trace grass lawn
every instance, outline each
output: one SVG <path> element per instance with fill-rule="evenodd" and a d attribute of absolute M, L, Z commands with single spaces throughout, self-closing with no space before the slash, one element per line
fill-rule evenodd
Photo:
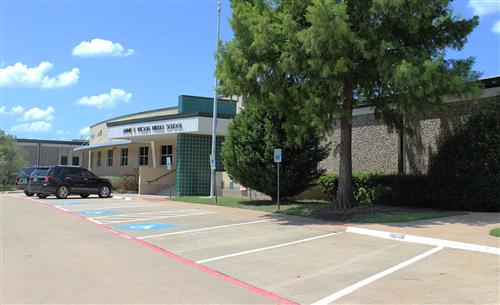
<path fill-rule="evenodd" d="M 281 211 L 278 211 L 275 203 L 268 201 L 256 201 L 247 199 L 227 197 L 219 197 L 217 205 L 231 207 L 257 210 L 272 213 L 278 213 L 329 220 L 346 222 L 369 223 L 402 222 L 421 220 L 456 215 L 457 213 L 430 210 L 406 208 L 382 206 L 359 206 L 349 210 L 343 211 L 333 209 L 331 202 L 322 202 L 304 201 L 285 203 L 281 205 Z M 216 205 L 215 198 L 184 196 L 170 199 L 175 201 L 202 204 Z"/>
<path fill-rule="evenodd" d="M 0 185 L 0 191 L 14 191 L 15 189 L 15 185 Z"/>
<path fill-rule="evenodd" d="M 500 237 L 500 227 L 498 227 L 493 229 L 488 233 L 492 236 L 496 237 Z"/>

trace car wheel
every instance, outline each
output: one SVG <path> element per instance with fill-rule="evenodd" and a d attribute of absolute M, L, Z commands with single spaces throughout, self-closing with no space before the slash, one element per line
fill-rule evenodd
<path fill-rule="evenodd" d="M 63 199 L 67 198 L 69 194 L 69 190 L 67 186 L 63 185 L 61 185 L 56 189 L 56 193 L 55 194 L 58 199 Z"/>
<path fill-rule="evenodd" d="M 35 195 L 35 193 L 32 193 L 25 190 L 24 192 L 26 196 L 31 197 Z"/>
<path fill-rule="evenodd" d="M 105 185 L 101 186 L 98 192 L 98 196 L 101 198 L 106 198 L 110 196 L 111 194 L 111 190 L 108 185 Z"/>
<path fill-rule="evenodd" d="M 79 195 L 83 198 L 88 198 L 89 196 L 89 194 L 81 194 Z"/>
<path fill-rule="evenodd" d="M 37 193 L 36 192 L 36 196 L 41 199 L 44 199 L 48 197 L 48 195 L 47 194 Z"/>

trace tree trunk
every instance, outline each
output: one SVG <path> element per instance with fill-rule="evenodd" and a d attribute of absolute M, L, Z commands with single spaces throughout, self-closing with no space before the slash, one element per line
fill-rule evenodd
<path fill-rule="evenodd" d="M 358 205 L 354 198 L 352 188 L 352 155 L 351 151 L 352 137 L 352 111 L 353 107 L 352 102 L 352 85 L 348 80 L 344 88 L 344 101 L 342 106 L 343 112 L 341 119 L 340 151 L 339 166 L 338 189 L 336 199 L 336 207 L 339 209 L 348 209 Z"/>

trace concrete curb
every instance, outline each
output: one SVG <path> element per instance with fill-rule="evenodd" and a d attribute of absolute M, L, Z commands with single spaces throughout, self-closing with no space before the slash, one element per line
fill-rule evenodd
<path fill-rule="evenodd" d="M 353 233 L 388 239 L 400 241 L 429 245 L 434 246 L 439 246 L 463 250 L 479 252 L 491 254 L 500 255 L 500 248 L 481 245 L 440 239 L 419 236 L 406 234 L 402 233 L 390 232 L 348 226 L 345 232 L 349 233 Z"/>

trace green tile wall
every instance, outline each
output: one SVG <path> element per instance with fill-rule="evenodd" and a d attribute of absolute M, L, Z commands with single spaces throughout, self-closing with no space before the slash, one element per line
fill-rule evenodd
<path fill-rule="evenodd" d="M 178 105 L 179 109 L 179 113 L 202 112 L 209 113 L 213 113 L 213 98 L 202 97 L 186 96 L 179 96 Z M 224 100 L 219 99 L 217 105 L 217 113 L 221 114 L 236 115 L 236 102 Z"/>
<path fill-rule="evenodd" d="M 208 196 L 210 193 L 210 167 L 209 160 L 211 152 L 211 135 L 181 134 L 177 135 L 177 145 L 176 184 L 176 192 L 178 196 Z M 223 165 L 220 156 L 221 147 L 224 137 L 218 135 L 217 140 L 216 151 L 216 171 L 223 171 Z"/>

